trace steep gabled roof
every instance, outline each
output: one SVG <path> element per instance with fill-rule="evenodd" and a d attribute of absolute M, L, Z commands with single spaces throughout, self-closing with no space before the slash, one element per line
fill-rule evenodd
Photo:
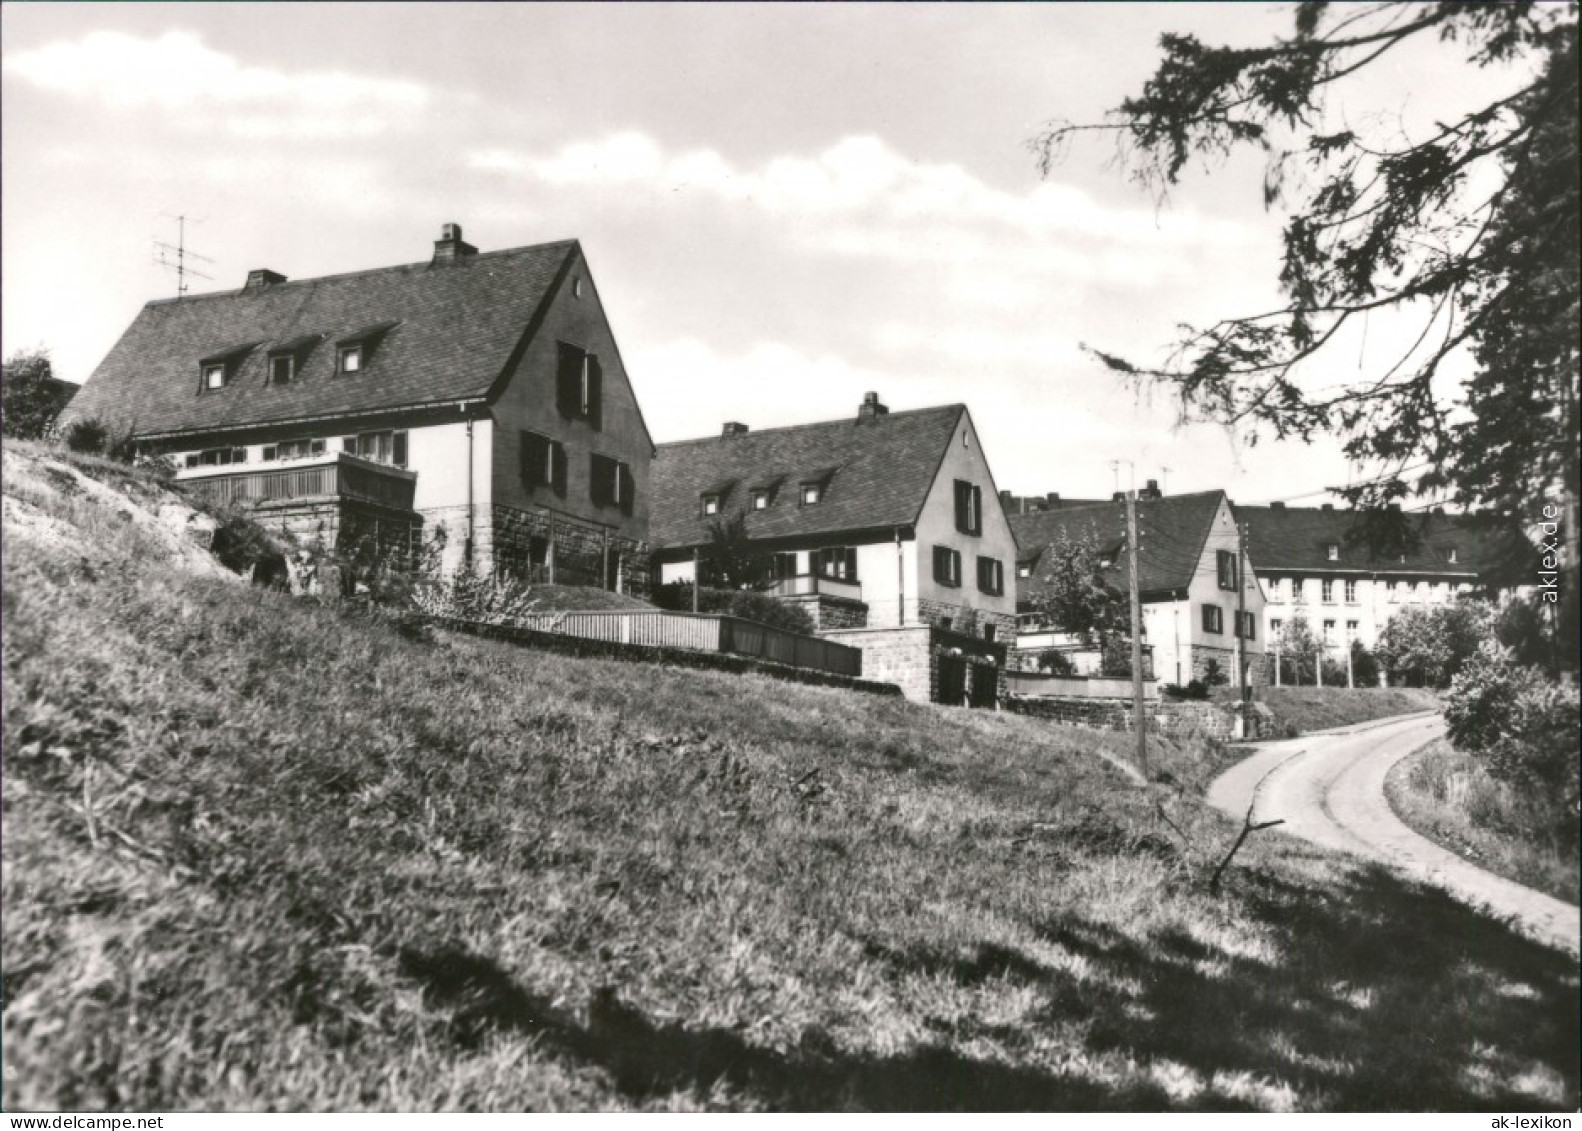
<path fill-rule="evenodd" d="M 1388 513 L 1289 507 L 1237 506 L 1237 518 L 1248 526 L 1248 556 L 1257 571 L 1368 571 L 1456 575 L 1477 574 L 1485 580 L 1498 580 L 1510 572 L 1513 560 L 1517 568 L 1530 567 L 1530 546 L 1510 520 L 1490 515 L 1407 514 L 1395 516 L 1400 530 L 1392 530 L 1380 522 Z M 1339 560 L 1329 560 L 1328 547 L 1339 546 Z"/>
<path fill-rule="evenodd" d="M 754 539 L 802 539 L 915 524 L 966 406 L 954 405 L 659 445 L 651 469 L 650 541 L 659 550 L 707 544 L 712 523 L 745 512 L 747 534 Z M 800 485 L 816 481 L 825 483 L 819 504 L 800 506 Z M 700 505 L 703 494 L 725 492 L 719 516 L 704 518 Z M 771 506 L 758 512 L 749 509 L 751 491 L 762 488 L 773 491 Z"/>
<path fill-rule="evenodd" d="M 1225 495 L 1222 490 L 1141 500 L 1137 504 L 1140 554 L 1138 584 L 1143 596 L 1185 589 L 1191 584 L 1201 566 L 1203 549 Z M 1125 547 L 1126 517 L 1124 501 L 1110 501 L 1010 517 L 1009 522 L 1018 544 L 1019 563 L 1033 562 L 1032 575 L 1017 582 L 1019 598 L 1039 595 L 1045 587 L 1040 572 L 1040 562 L 1049 546 L 1061 540 L 1092 539 L 1100 553 L 1111 558 L 1114 584 L 1123 588 L 1129 586 L 1129 563 Z"/>
<path fill-rule="evenodd" d="M 76 397 L 70 411 L 74 417 L 96 417 L 134 428 L 139 435 L 197 432 L 343 414 L 380 411 L 488 396 L 579 247 L 574 240 L 467 256 L 445 264 L 427 262 L 148 303 Z M 268 354 L 290 343 L 303 351 L 297 375 L 286 385 L 269 382 Z M 199 362 L 239 349 L 224 389 L 200 391 Z M 366 361 L 358 373 L 336 373 L 337 343 L 355 337 L 371 340 Z"/>

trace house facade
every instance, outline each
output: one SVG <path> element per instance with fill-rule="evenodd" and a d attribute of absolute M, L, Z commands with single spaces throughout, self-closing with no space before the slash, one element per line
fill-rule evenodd
<path fill-rule="evenodd" d="M 660 584 L 693 580 L 720 524 L 740 522 L 746 553 L 761 560 L 769 593 L 807 609 L 821 633 L 865 647 L 864 671 L 872 678 L 893 678 L 917 698 L 992 701 L 1015 622 L 1015 544 L 969 411 L 961 404 L 891 414 L 872 392 L 847 419 L 754 432 L 741 423 L 728 423 L 717 437 L 660 445 L 653 466 L 652 553 Z M 881 643 L 882 633 L 901 634 Z"/>
<path fill-rule="evenodd" d="M 1250 560 L 1269 598 L 1264 613 L 1266 638 L 1273 642 L 1289 622 L 1305 619 L 1329 657 L 1343 664 L 1353 641 L 1373 650 L 1384 627 L 1395 614 L 1404 608 L 1440 605 L 1500 588 L 1509 575 L 1526 564 L 1526 548 L 1519 532 L 1497 518 L 1437 513 L 1407 516 L 1402 520 L 1405 538 L 1395 533 L 1369 539 L 1364 515 L 1331 507 L 1299 508 L 1279 504 L 1236 508 L 1247 527 Z"/>
<path fill-rule="evenodd" d="M 254 270 L 241 290 L 149 302 L 85 385 L 67 415 L 101 420 L 134 433 L 142 450 L 172 458 L 180 480 L 219 499 L 249 506 L 261 523 L 300 542 L 317 542 L 344 552 L 371 544 L 391 553 L 429 546 L 447 570 L 500 571 L 541 580 L 640 588 L 647 580 L 648 472 L 654 448 L 581 247 L 575 240 L 483 253 L 463 240 L 460 225 L 446 223 L 429 261 L 295 282 L 271 270 Z"/>
<path fill-rule="evenodd" d="M 1162 682 L 1180 685 L 1219 674 L 1235 684 L 1239 664 L 1253 686 L 1265 682 L 1264 594 L 1255 574 L 1240 563 L 1236 514 L 1222 491 L 1163 497 L 1151 489 L 1137 502 L 1139 591 L 1142 608 L 1143 643 L 1152 661 L 1144 671 Z M 1022 615 L 1016 643 L 1021 664 L 1032 668 L 1043 653 L 1068 648 L 1069 634 L 1038 611 L 1038 597 L 1048 591 L 1053 547 L 1065 541 L 1086 541 L 1096 550 L 1111 583 L 1124 594 L 1130 585 L 1125 502 L 1115 500 L 1054 508 L 1011 517 L 1010 523 L 1019 544 L 1018 567 L 1019 605 Z"/>

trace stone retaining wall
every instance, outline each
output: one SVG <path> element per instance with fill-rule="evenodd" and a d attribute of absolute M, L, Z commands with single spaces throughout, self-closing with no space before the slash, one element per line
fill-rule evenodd
<path fill-rule="evenodd" d="M 1135 729 L 1133 706 L 1129 700 L 1107 699 L 1066 699 L 1010 696 L 1003 705 L 1012 712 L 1049 720 L 1058 724 L 1130 732 Z M 1194 734 L 1224 741 L 1235 737 L 1235 712 L 1221 705 L 1205 702 L 1179 701 L 1144 705 L 1144 716 L 1149 732 L 1170 735 Z"/>

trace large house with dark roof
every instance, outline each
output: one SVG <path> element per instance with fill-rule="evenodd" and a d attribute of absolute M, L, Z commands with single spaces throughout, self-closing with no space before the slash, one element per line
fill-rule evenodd
<path fill-rule="evenodd" d="M 864 671 L 872 678 L 893 678 L 912 694 L 956 703 L 966 698 L 992 702 L 1004 653 L 1015 627 L 1015 544 L 969 412 L 963 404 L 892 413 L 870 392 L 856 413 L 846 419 L 759 431 L 731 422 L 715 437 L 660 445 L 652 466 L 651 544 L 661 583 L 692 580 L 698 555 L 710 545 L 714 526 L 741 517 L 748 550 L 763 556 L 771 571 L 771 593 L 807 608 L 822 632 L 865 647 Z M 886 637 L 911 673 L 890 671 L 875 633 L 918 631 L 917 640 Z"/>
<path fill-rule="evenodd" d="M 67 410 L 71 418 L 95 418 L 133 433 L 142 449 L 173 458 L 179 479 L 222 499 L 250 505 L 262 522 L 286 533 L 346 550 L 355 542 L 438 547 L 446 568 L 498 569 L 540 579 L 615 587 L 647 578 L 648 470 L 654 449 L 581 247 L 575 240 L 483 253 L 464 241 L 460 225 L 446 224 L 429 261 L 294 282 L 271 270 L 254 270 L 240 290 L 148 302 Z"/>
<path fill-rule="evenodd" d="M 1250 684 L 1264 683 L 1263 593 L 1254 575 L 1240 567 L 1235 513 L 1223 490 L 1163 497 L 1151 488 L 1136 503 L 1139 542 L 1138 575 L 1144 642 L 1153 654 L 1152 674 L 1163 682 L 1181 684 L 1218 672 L 1234 683 L 1239 655 Z M 1022 618 L 1017 640 L 1018 651 L 1028 658 L 1061 647 L 1063 626 L 1051 623 L 1035 611 L 1039 595 L 1048 589 L 1051 547 L 1063 541 L 1087 541 L 1097 552 L 1115 587 L 1126 593 L 1130 583 L 1124 500 L 1065 506 L 1012 516 L 1009 521 L 1018 543 L 1017 584 Z"/>
<path fill-rule="evenodd" d="M 1496 517 L 1434 513 L 1404 516 L 1393 534 L 1387 526 L 1370 537 L 1365 514 L 1331 507 L 1300 508 L 1277 504 L 1235 508 L 1247 528 L 1249 558 L 1268 595 L 1266 634 L 1272 641 L 1291 620 L 1305 619 L 1326 649 L 1343 662 L 1353 640 L 1371 649 L 1391 617 L 1402 608 L 1448 603 L 1462 596 L 1497 589 L 1528 565 L 1531 550 L 1515 526 Z"/>

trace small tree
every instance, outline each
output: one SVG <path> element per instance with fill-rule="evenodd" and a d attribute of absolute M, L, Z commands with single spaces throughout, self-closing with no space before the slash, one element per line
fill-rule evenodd
<path fill-rule="evenodd" d="M 1298 615 L 1283 625 L 1275 642 L 1275 652 L 1281 664 L 1280 682 L 1298 684 L 1316 681 L 1316 662 L 1321 650 L 1319 641 L 1305 617 Z"/>
<path fill-rule="evenodd" d="M 48 350 L 42 348 L 32 351 L 18 351 L 5 361 L 0 369 L 0 424 L 5 436 L 21 439 L 42 439 L 49 433 L 59 414 L 76 391 L 74 386 L 54 378 Z"/>
<path fill-rule="evenodd" d="M 766 558 L 752 547 L 746 529 L 746 513 L 739 513 L 727 519 L 716 520 L 709 528 L 710 542 L 699 554 L 704 584 L 724 589 L 760 588 L 768 578 Z"/>
<path fill-rule="evenodd" d="M 1044 551 L 1040 584 L 1025 600 L 1032 610 L 1043 614 L 1059 630 L 1076 635 L 1086 648 L 1100 651 L 1106 670 L 1111 666 L 1111 657 L 1125 653 L 1121 665 L 1129 675 L 1130 610 L 1128 597 L 1116 586 L 1107 573 L 1094 536 L 1063 534 Z"/>
<path fill-rule="evenodd" d="M 1380 633 L 1377 650 L 1378 658 L 1392 675 L 1414 686 L 1445 688 L 1491 632 L 1491 613 L 1487 605 L 1478 601 L 1451 605 L 1405 608 L 1395 614 Z"/>

